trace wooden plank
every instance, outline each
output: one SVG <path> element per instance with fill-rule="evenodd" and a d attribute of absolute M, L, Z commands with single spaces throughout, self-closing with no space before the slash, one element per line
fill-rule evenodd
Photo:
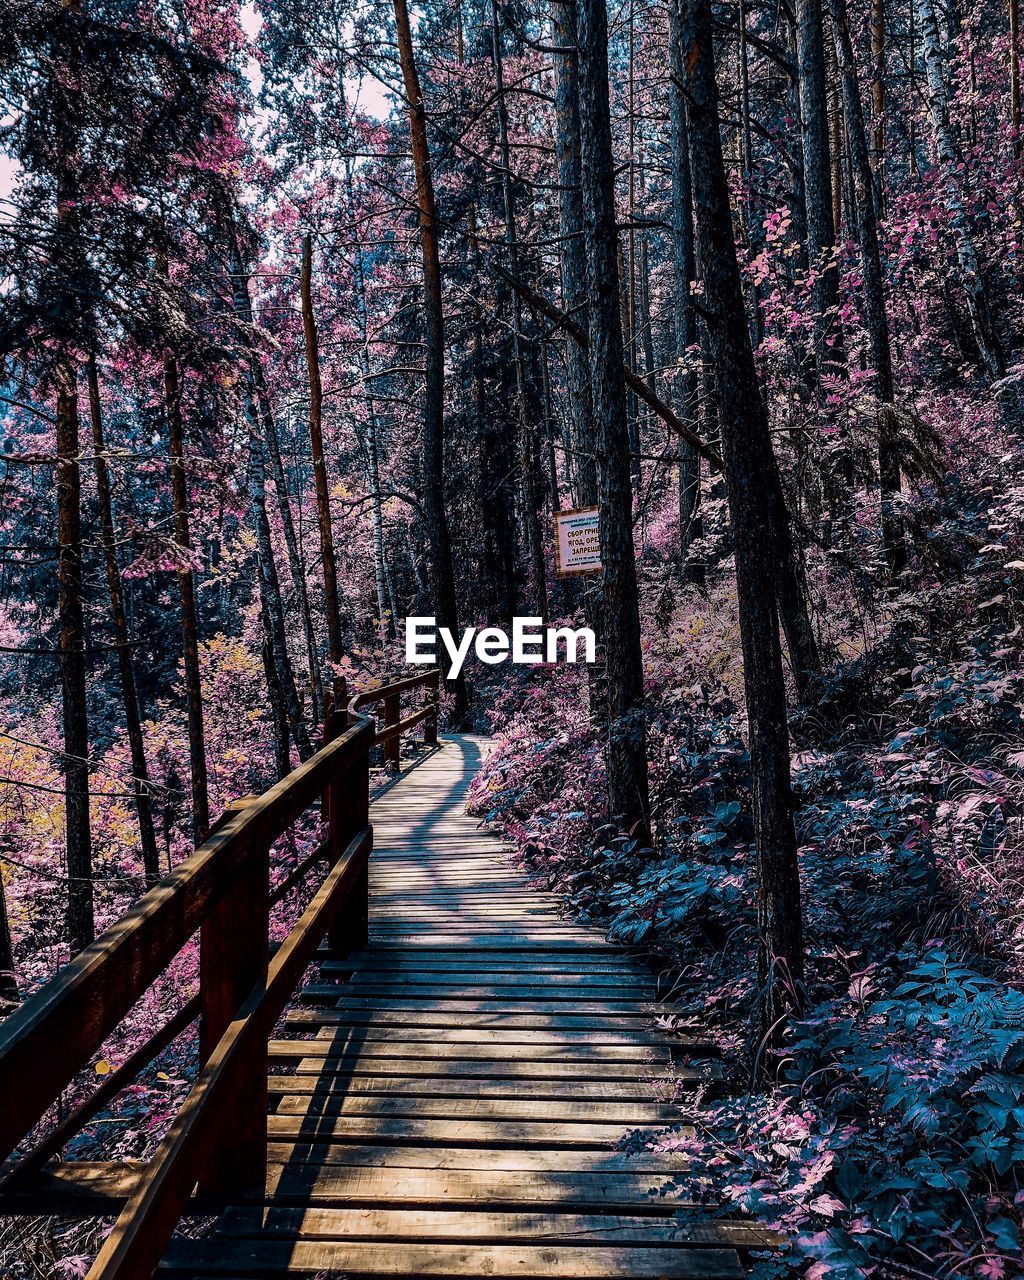
<path fill-rule="evenodd" d="M 581 993 L 601 999 L 620 999 L 625 996 L 650 1000 L 655 986 L 653 979 L 643 981 L 637 976 L 616 975 L 611 978 L 524 973 L 492 975 L 440 974 L 397 975 L 386 971 L 364 970 L 345 982 L 321 982 L 311 985 L 308 989 L 335 996 L 372 990 L 390 993 L 401 991 L 416 994 L 446 995 L 452 991 L 468 994 L 476 990 L 501 993 L 512 990 L 525 998 L 528 992 L 548 993 L 548 998 L 578 999 Z"/>
<path fill-rule="evenodd" d="M 655 1040 L 661 1035 L 670 1035 L 674 1042 L 679 1043 L 678 1033 L 640 1025 L 618 1019 L 611 1021 L 598 1015 L 578 1015 L 568 1012 L 537 1012 L 515 1014 L 478 1012 L 467 1014 L 459 1012 L 437 1012 L 429 1008 L 409 1010 L 381 1009 L 352 1010 L 346 1006 L 334 1011 L 342 1016 L 332 1019 L 331 1026 L 368 1028 L 377 1027 L 418 1027 L 422 1028 L 480 1030 L 486 1029 L 505 1030 L 598 1031 L 610 1027 L 613 1034 L 642 1035 Z"/>
<path fill-rule="evenodd" d="M 382 1009 L 482 1013 L 537 1013 L 543 1011 L 555 1013 L 565 1004 L 539 1000 L 515 1001 L 507 997 L 481 998 L 475 1000 L 429 999 L 395 995 L 389 998 L 349 997 L 346 1001 L 346 1009 L 377 1010 Z M 579 1000 L 571 1006 L 577 1014 L 600 1015 L 617 1020 L 640 1020 L 641 1025 L 647 1025 L 659 1010 L 653 1002 L 639 1002 L 611 1007 L 603 1002 Z M 297 1023 L 329 1025 L 345 1016 L 345 1010 L 326 1010 L 300 1009 L 294 1011 Z"/>
<path fill-rule="evenodd" d="M 522 1042 L 514 1047 L 490 1042 L 451 1044 L 441 1041 L 426 1042 L 429 1053 L 433 1059 L 486 1060 L 506 1061 L 512 1052 L 517 1060 L 563 1062 L 570 1056 L 566 1045 Z M 595 1062 L 614 1063 L 625 1062 L 669 1064 L 671 1050 L 666 1047 L 628 1044 L 590 1045 L 573 1045 L 571 1054 L 572 1062 Z M 364 1059 L 377 1057 L 418 1059 L 425 1051 L 424 1042 L 378 1041 L 357 1039 L 348 1041 L 350 1053 Z M 339 1041 L 333 1040 L 336 1050 Z"/>
<path fill-rule="evenodd" d="M 369 1242 L 258 1241 L 178 1241 L 173 1244 L 159 1274 L 231 1275 L 246 1279 L 258 1276 L 316 1276 L 318 1272 L 342 1272 L 352 1280 L 365 1276 L 405 1277 L 411 1280 L 425 1276 L 487 1276 L 495 1280 L 662 1280 L 668 1276 L 684 1280 L 743 1280 L 744 1273 L 735 1250 L 694 1248 L 576 1247 L 569 1245 L 472 1245 L 441 1243 L 379 1245 Z"/>
<path fill-rule="evenodd" d="M 634 1128 L 660 1129 L 665 1126 L 631 1126 L 614 1123 L 467 1120 L 315 1115 L 295 1116 L 274 1114 L 268 1117 L 268 1133 L 274 1141 L 305 1139 L 311 1141 L 335 1143 L 386 1142 L 416 1145 L 457 1145 L 483 1147 L 547 1147 L 563 1150 L 579 1147 L 595 1150 L 607 1150 Z M 684 1126 L 678 1131 L 685 1135 L 693 1131 Z"/>
<path fill-rule="evenodd" d="M 525 1096 L 514 1098 L 485 1098 L 456 1094 L 446 1097 L 407 1096 L 371 1097 L 338 1093 L 326 1096 L 307 1094 L 279 1096 L 274 1114 L 294 1116 L 383 1116 L 407 1118 L 480 1119 L 503 1121 L 523 1119 L 548 1123 L 571 1122 L 613 1124 L 625 1126 L 670 1125 L 681 1122 L 679 1107 L 648 1101 L 542 1099 Z"/>
<path fill-rule="evenodd" d="M 650 1101 L 658 1095 L 655 1086 L 651 1080 L 582 1081 L 577 1079 L 529 1080 L 519 1077 L 492 1080 L 455 1078 L 444 1074 L 433 1076 L 367 1076 L 354 1074 L 349 1070 L 335 1072 L 318 1063 L 305 1070 L 268 1077 L 268 1089 L 272 1097 L 291 1094 L 340 1092 L 347 1096 L 389 1096 L 398 1094 L 429 1098 L 477 1097 L 482 1098 L 517 1098 L 525 1095 L 533 1099 L 580 1099 Z M 685 1089 L 708 1083 L 714 1078 L 705 1072 L 685 1071 L 679 1083 Z M 675 1092 L 674 1088 L 661 1091 L 669 1095 Z"/>
<path fill-rule="evenodd" d="M 560 1172 L 567 1175 L 621 1173 L 677 1178 L 688 1166 L 688 1161 L 677 1152 L 668 1153 L 645 1150 L 629 1153 L 605 1149 L 600 1150 L 520 1147 L 419 1146 L 370 1141 L 360 1144 L 337 1144 L 311 1138 L 300 1140 L 272 1140 L 269 1149 L 270 1162 L 308 1173 L 326 1167 L 495 1171 L 542 1173 Z"/>
<path fill-rule="evenodd" d="M 664 1193 L 665 1173 L 599 1172 L 558 1170 L 411 1168 L 322 1165 L 303 1166 L 291 1163 L 271 1166 L 267 1187 L 267 1203 L 299 1207 L 336 1205 L 433 1206 L 440 1204 L 453 1209 L 552 1207 L 581 1212 L 598 1207 L 604 1210 L 661 1215 L 674 1213 L 680 1203 Z"/>
<path fill-rule="evenodd" d="M 654 1051 L 674 1048 L 672 1041 L 645 1030 L 573 1030 L 551 1029 L 440 1028 L 405 1026 L 390 1027 L 386 1026 L 368 1027 L 359 1026 L 348 1029 L 348 1042 L 359 1047 L 392 1043 L 407 1044 L 422 1044 L 514 1046 L 555 1045 L 574 1051 L 577 1046 L 632 1046 Z M 292 1015 L 288 1015 L 286 1025 L 293 1025 Z M 303 1025 L 296 1019 L 294 1025 Z"/>
<path fill-rule="evenodd" d="M 575 1059 L 569 1062 L 562 1057 L 508 1061 L 507 1057 L 494 1059 L 424 1057 L 419 1054 L 383 1057 L 339 1053 L 332 1042 L 290 1041 L 271 1041 L 270 1058 L 276 1061 L 301 1059 L 299 1069 L 320 1070 L 322 1066 L 368 1076 L 415 1075 L 461 1078 L 608 1080 L 649 1079 L 660 1072 L 670 1072 L 673 1079 L 678 1068 L 669 1062 Z"/>
<path fill-rule="evenodd" d="M 616 1213 L 591 1215 L 566 1213 L 465 1211 L 435 1206 L 429 1209 L 271 1208 L 266 1211 L 254 1208 L 229 1209 L 220 1220 L 219 1233 L 226 1237 L 283 1236 L 302 1241 L 375 1240 L 382 1244 L 389 1242 L 475 1241 L 496 1244 L 533 1243 L 554 1240 L 560 1245 L 639 1245 L 653 1243 L 675 1248 L 714 1247 L 757 1249 L 778 1241 L 778 1236 L 755 1225 L 732 1220 L 691 1222 L 668 1216 Z"/>

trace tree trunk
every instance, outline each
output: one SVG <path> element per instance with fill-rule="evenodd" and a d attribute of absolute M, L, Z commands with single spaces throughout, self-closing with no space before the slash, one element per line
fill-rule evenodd
<path fill-rule="evenodd" d="M 261 606 L 275 674 L 274 684 L 282 702 L 300 760 L 307 760 L 314 751 L 303 716 L 288 650 L 283 606 L 266 505 L 266 470 L 264 446 L 254 406 L 250 406 L 247 416 L 250 428 L 249 494 L 256 540 L 256 556 Z"/>
<path fill-rule="evenodd" d="M 372 390 L 370 346 L 365 265 L 356 210 L 352 156 L 346 151 L 344 165 L 347 210 L 354 242 L 353 267 L 356 283 L 356 311 L 359 324 L 359 365 L 366 392 L 367 428 L 363 442 L 370 493 L 373 531 L 372 538 L 380 639 L 383 647 L 387 640 L 396 636 L 398 623 L 386 555 L 380 473 L 382 449 L 380 426 Z"/>
<path fill-rule="evenodd" d="M 7 906 L 6 887 L 3 878 L 3 863 L 0 859 L 0 1002 L 15 1003 L 20 999 L 19 995 Z"/>
<path fill-rule="evenodd" d="M 558 170 L 561 279 L 563 310 L 586 329 L 587 275 L 580 188 L 581 182 L 578 59 L 576 40 L 576 0 L 551 0 L 552 43 L 560 50 L 553 58 L 555 109 L 555 146 Z M 569 415 L 570 467 L 575 505 L 582 508 L 597 504 L 597 477 L 589 368 L 586 350 L 571 340 L 566 345 L 566 375 Z"/>
<path fill-rule="evenodd" d="M 146 886 L 150 887 L 161 878 L 158 849 L 150 798 L 149 779 L 136 679 L 130 646 L 121 575 L 117 557 L 110 481 L 106 459 L 99 380 L 95 357 L 91 355 L 87 367 L 87 375 L 101 536 L 103 544 L 107 584 L 118 659 L 124 714 L 133 772 L 132 789 L 134 793 Z"/>
<path fill-rule="evenodd" d="M 423 101 L 414 55 L 406 0 L 393 0 L 400 60 L 409 117 L 423 268 L 423 293 L 425 336 L 425 380 L 421 450 L 422 505 L 431 561 L 431 583 L 435 616 L 438 627 L 446 627 L 454 634 L 458 634 L 457 609 L 451 539 L 444 497 L 444 325 L 437 215 Z M 461 673 L 447 684 L 452 699 L 451 720 L 456 729 L 462 725 L 469 706 L 464 678 Z"/>
<path fill-rule="evenodd" d="M 56 433 L 58 530 L 58 618 L 63 710 L 66 849 L 68 878 L 67 935 L 73 955 L 92 942 L 95 934 L 90 817 L 88 720 L 87 716 L 81 532 L 81 487 L 79 456 L 79 414 L 75 370 L 72 360 L 64 359 L 57 371 Z"/>
<path fill-rule="evenodd" d="M 620 296 L 613 160 L 608 87 L 607 23 L 605 0 L 577 0 L 577 36 L 579 59 L 582 188 L 589 302 L 589 362 L 598 465 L 604 627 L 610 732 L 608 771 L 610 812 L 643 835 L 649 824 L 643 676 L 637 579 L 632 530 L 632 500 L 625 393 L 623 337 L 619 312 Z"/>
<path fill-rule="evenodd" d="M 836 372 L 839 332 L 838 307 L 838 274 L 834 262 L 835 228 L 833 223 L 826 69 L 821 0 L 796 0 L 796 35 L 801 143 L 809 270 L 812 274 L 811 297 L 814 353 L 819 385 L 824 375 Z"/>
<path fill-rule="evenodd" d="M 707 298 L 714 309 L 707 318 L 710 342 L 718 373 L 723 459 L 735 545 L 736 574 L 750 747 L 759 892 L 761 1033 L 771 1036 L 786 1010 L 796 1004 L 803 971 L 803 948 L 799 874 L 792 809 L 788 728 L 775 592 L 770 587 L 776 575 L 776 530 L 772 512 L 765 498 L 765 484 L 777 475 L 766 412 L 761 398 L 746 319 L 731 218 L 729 191 L 721 146 L 713 51 L 711 0 L 684 0 L 679 17 L 690 142 L 696 230 Z"/>
<path fill-rule="evenodd" d="M 321 551 L 321 561 L 330 662 L 339 664 L 343 655 L 343 640 L 334 542 L 330 508 L 329 488 L 322 432 L 322 388 L 317 327 L 312 298 L 312 236 L 308 232 L 303 239 L 301 278 L 301 301 L 305 349 L 310 391 L 309 425 Z"/>
<path fill-rule="evenodd" d="M 284 467 L 276 421 L 261 363 L 257 354 L 253 352 L 252 365 L 267 460 L 274 483 L 292 583 L 303 629 L 308 665 L 308 671 L 312 705 L 311 709 L 313 724 L 321 723 L 323 715 L 323 690 L 318 651 L 310 604 L 304 563 L 291 510 L 290 497 Z"/>
<path fill-rule="evenodd" d="M 1021 95 L 1019 41 L 1019 11 L 1018 0 L 1008 0 L 1009 20 L 1009 71 L 1011 118 L 1011 127 L 1014 132 L 1013 144 L 1013 154 L 1018 160 L 1021 156 L 1022 149 L 1021 128 Z"/>
<path fill-rule="evenodd" d="M 287 776 L 291 769 L 289 724 L 284 695 L 274 657 L 271 622 L 266 602 L 261 593 L 261 618 L 262 632 L 261 655 L 270 706 L 272 735 L 274 750 L 276 776 L 279 781 Z"/>
<path fill-rule="evenodd" d="M 875 380 L 877 394 L 883 406 L 891 406 L 895 398 L 889 328 L 884 292 L 883 276 L 872 188 L 872 175 L 846 0 L 828 0 L 830 19 L 835 43 L 853 177 L 857 227 L 863 282 L 863 312 L 868 341 L 868 357 Z M 897 576 L 906 566 L 906 548 L 901 522 L 896 509 L 901 486 L 900 462 L 890 434 L 891 414 L 879 414 L 879 465 L 882 543 L 890 575 Z"/>
<path fill-rule="evenodd" d="M 513 294 L 513 361 L 515 373 L 521 483 L 520 494 L 527 553 L 536 614 L 543 618 L 547 616 L 547 589 L 543 539 L 541 529 L 542 487 L 538 482 L 538 454 L 536 424 L 532 421 L 522 337 L 522 306 L 519 297 Z M 495 78 L 498 133 L 505 240 L 512 269 L 518 273 L 518 247 L 511 180 L 511 161 L 501 42 L 498 27 L 498 0 L 490 0 L 492 55 Z"/>
<path fill-rule="evenodd" d="M 928 90 L 929 108 L 944 197 L 959 264 L 960 283 L 965 295 L 974 338 L 986 372 L 994 380 L 1003 376 L 1006 370 L 1004 354 L 993 324 L 988 297 L 977 252 L 970 231 L 970 216 L 958 186 L 957 169 L 959 153 L 949 118 L 949 97 L 944 60 L 945 43 L 940 31 L 933 0 L 916 0 Z"/>
<path fill-rule="evenodd" d="M 209 828 L 209 808 L 203 708 L 199 652 L 199 628 L 195 599 L 194 576 L 190 561 L 192 551 L 187 476 L 184 458 L 184 435 L 178 367 L 175 356 L 165 351 L 163 366 L 175 539 L 185 562 L 178 572 L 190 760 L 193 839 L 197 846 L 204 839 Z"/>
<path fill-rule="evenodd" d="M 673 226 L 672 230 L 675 355 L 679 366 L 674 381 L 676 406 L 679 416 L 695 434 L 699 429 L 699 384 L 698 380 L 699 340 L 697 317 L 690 295 L 691 283 L 697 280 L 688 131 L 683 86 L 684 75 L 678 29 L 678 11 L 674 2 L 669 4 L 671 82 L 669 89 L 670 98 Z M 680 439 L 677 446 L 679 470 L 678 501 L 680 540 L 680 566 L 684 579 L 702 585 L 705 579 L 704 564 L 694 563 L 689 547 L 703 532 L 700 510 L 701 476 L 699 455 L 688 441 Z"/>
<path fill-rule="evenodd" d="M 884 189 L 886 82 L 886 15 L 885 0 L 871 0 L 870 19 L 872 143 L 871 154 L 871 165 L 873 177 L 873 196 L 876 202 L 876 215 L 881 216 L 884 209 L 883 193 Z"/>

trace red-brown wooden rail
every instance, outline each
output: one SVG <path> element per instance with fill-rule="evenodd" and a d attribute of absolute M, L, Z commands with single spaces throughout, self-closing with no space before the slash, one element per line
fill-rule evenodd
<path fill-rule="evenodd" d="M 88 1280 L 138 1280 L 151 1275 L 195 1190 L 223 1193 L 263 1189 L 266 1165 L 267 1039 L 325 936 L 335 950 L 350 951 L 366 944 L 368 861 L 373 842 L 369 818 L 369 749 L 383 743 L 388 763 L 397 763 L 401 734 L 425 721 L 425 741 L 436 742 L 438 671 L 431 670 L 351 698 L 343 715 L 331 715 L 323 749 L 262 795 L 235 803 L 195 852 L 0 1025 L 0 1161 L 7 1160 L 0 1173 L 5 1189 L 36 1172 L 199 1015 L 200 1070 L 193 1086 L 93 1264 Z M 10 1158 L 138 1000 L 198 930 L 200 937 L 200 991 L 28 1154 Z M 326 841 L 270 891 L 269 855 L 272 844 L 318 799 L 322 800 L 328 828 Z M 269 956 L 269 910 L 320 860 L 327 860 L 329 872 L 284 942 Z M 421 687 L 427 694 L 426 705 L 401 719 L 401 696 Z M 379 731 L 358 711 L 383 701 L 385 725 Z"/>

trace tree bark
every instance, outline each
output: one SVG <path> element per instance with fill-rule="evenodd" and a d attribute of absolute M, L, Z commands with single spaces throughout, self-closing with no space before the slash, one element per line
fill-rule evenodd
<path fill-rule="evenodd" d="M 431 583 L 436 624 L 458 634 L 457 609 L 451 541 L 444 496 L 444 324 L 437 214 L 423 100 L 416 66 L 406 0 L 393 0 L 400 60 L 409 118 L 423 269 L 423 293 L 425 333 L 425 382 L 421 447 L 421 473 L 423 514 L 431 560 Z M 450 716 L 454 727 L 462 726 L 468 707 L 466 687 L 462 673 L 446 683 L 453 702 Z"/>
<path fill-rule="evenodd" d="M 777 475 L 768 422 L 757 379 L 745 312 L 731 217 L 729 192 L 721 145 L 710 0 L 682 0 L 679 17 L 690 142 L 696 232 L 707 298 L 714 309 L 707 319 L 711 347 L 718 373 L 723 460 L 735 546 L 736 575 L 751 760 L 758 883 L 760 1016 L 762 1035 L 772 1035 L 781 1017 L 798 1001 L 798 986 L 804 972 L 800 886 L 792 808 L 788 727 L 774 583 L 777 571 L 776 523 L 764 489 Z"/>
<path fill-rule="evenodd" d="M 318 649 L 309 598 L 304 562 L 292 515 L 290 497 L 284 467 L 276 421 L 261 363 L 255 351 L 252 357 L 253 378 L 258 401 L 267 461 L 274 483 L 292 583 L 303 629 L 307 657 L 312 707 L 312 718 L 314 725 L 320 723 L 323 715 L 323 690 Z"/>
<path fill-rule="evenodd" d="M 1014 131 L 1013 146 L 1013 154 L 1018 160 L 1021 156 L 1022 149 L 1021 126 L 1021 94 L 1019 40 L 1019 7 L 1018 0 L 1008 0 L 1009 34 L 1009 74 L 1011 117 L 1011 127 Z"/>
<path fill-rule="evenodd" d="M 262 631 L 261 656 L 268 693 L 276 775 L 278 781 L 287 776 L 291 769 L 289 723 L 284 694 L 280 681 L 274 654 L 271 623 L 266 602 L 261 593 L 261 621 Z"/>
<path fill-rule="evenodd" d="M 117 651 L 124 715 L 132 765 L 132 789 L 134 793 L 146 887 L 154 885 L 161 877 L 159 854 L 151 805 L 148 766 L 145 751 L 139 700 L 129 639 L 122 581 L 117 555 L 110 480 L 106 458 L 99 379 L 95 357 L 91 355 L 87 367 L 87 376 L 101 534 L 110 607 Z"/>
<path fill-rule="evenodd" d="M 197 846 L 205 837 L 209 828 L 208 784 L 199 649 L 199 628 L 195 598 L 194 575 L 190 562 L 192 549 L 188 492 L 188 480 L 184 458 L 184 435 L 178 366 L 175 358 L 169 351 L 164 353 L 163 366 L 175 539 L 185 562 L 178 572 L 190 763 L 193 838 Z"/>
<path fill-rule="evenodd" d="M 603 604 L 610 741 L 608 755 L 609 811 L 643 834 L 648 830 L 649 810 L 643 679 L 638 592 L 632 529 L 632 500 L 621 322 L 613 161 L 608 84 L 607 20 L 604 0 L 577 0 L 577 38 L 579 58 L 582 187 L 589 304 L 589 363 L 598 465 Z"/>
<path fill-rule="evenodd" d="M 20 1000 L 7 907 L 6 888 L 3 877 L 3 863 L 0 859 L 0 1002 L 15 1003 Z"/>
<path fill-rule="evenodd" d="M 523 348 L 521 299 L 513 293 L 513 361 L 515 372 L 521 482 L 520 495 L 535 613 L 542 618 L 547 616 L 547 589 L 543 539 L 541 529 L 542 487 L 538 480 L 538 447 L 536 425 L 531 419 L 527 375 Z M 495 76 L 497 118 L 505 240 L 512 269 L 518 271 L 518 247 L 511 176 L 511 161 L 501 42 L 499 33 L 497 0 L 491 0 L 490 6 L 493 68 Z"/>
<path fill-rule="evenodd" d="M 66 849 L 68 879 L 67 933 L 73 955 L 90 943 L 95 935 L 90 817 L 88 720 L 87 716 L 81 530 L 81 485 L 79 455 L 79 412 L 75 370 L 71 359 L 63 359 L 57 371 L 56 438 L 56 480 L 58 515 L 58 607 L 60 660 L 63 710 Z"/>
<path fill-rule="evenodd" d="M 674 384 L 677 413 L 695 435 L 699 431 L 698 328 L 697 315 L 690 296 L 691 285 L 697 278 L 688 130 L 683 90 L 684 74 L 678 28 L 678 11 L 674 2 L 669 4 L 670 100 L 672 179 L 673 306 L 677 371 Z M 704 565 L 695 563 L 690 553 L 691 543 L 703 533 L 700 511 L 701 487 L 700 457 L 690 443 L 680 438 L 677 448 L 679 473 L 678 502 L 680 541 L 680 568 L 684 579 L 702 585 L 705 578 Z"/>
<path fill-rule="evenodd" d="M 308 232 L 303 240 L 300 288 L 305 350 L 310 391 L 309 425 L 321 551 L 321 569 L 323 581 L 330 661 L 335 664 L 340 663 L 344 649 L 328 480 L 322 432 L 322 388 L 317 327 L 312 298 L 312 236 Z"/>
<path fill-rule="evenodd" d="M 587 283 L 581 188 L 578 52 L 576 42 L 576 0 L 551 0 L 552 43 L 560 50 L 553 58 L 555 110 L 555 142 L 558 176 L 560 255 L 563 310 L 586 330 Z M 566 377 L 569 413 L 570 467 L 575 505 L 582 508 L 597 504 L 597 477 L 589 368 L 586 351 L 572 340 L 566 344 Z"/>
<path fill-rule="evenodd" d="M 868 357 L 875 381 L 877 395 L 883 406 L 891 406 L 895 400 L 889 326 L 885 300 L 883 276 L 872 186 L 872 174 L 846 0 L 827 0 L 836 51 L 853 177 L 857 227 L 863 282 L 863 313 L 868 342 Z M 883 412 L 879 417 L 879 467 L 882 543 L 890 576 L 897 576 L 906 566 L 906 544 L 897 508 L 901 484 L 899 455 L 891 438 L 891 415 Z"/>
<path fill-rule="evenodd" d="M 959 160 L 959 151 L 950 122 L 948 88 L 945 69 L 945 42 L 941 34 L 933 0 L 916 0 L 928 91 L 928 104 L 945 202 L 958 259 L 960 283 L 965 295 L 974 338 L 984 367 L 991 380 L 999 379 L 1006 373 L 1005 358 L 993 321 L 978 254 L 971 235 L 969 214 L 958 186 L 956 167 Z"/>
<path fill-rule="evenodd" d="M 832 210 L 832 192 L 825 53 L 821 0 L 795 0 L 800 125 L 807 240 L 808 266 L 812 276 L 811 295 L 814 353 L 819 385 L 823 377 L 836 369 L 839 331 L 838 308 L 839 304 L 837 267 L 834 262 L 835 232 Z"/>
<path fill-rule="evenodd" d="M 885 143 L 886 75 L 886 15 L 885 0 L 871 0 L 870 19 L 872 142 L 871 155 L 871 165 L 873 177 L 873 196 L 876 202 L 876 212 L 880 217 L 883 210 Z"/>

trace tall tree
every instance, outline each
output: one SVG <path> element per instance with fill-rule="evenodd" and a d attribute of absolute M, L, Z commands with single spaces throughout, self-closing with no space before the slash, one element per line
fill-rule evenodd
<path fill-rule="evenodd" d="M 889 324 L 886 306 L 869 152 L 846 0 L 827 0 L 840 78 L 853 181 L 857 229 L 863 280 L 863 317 L 868 340 L 868 357 L 875 380 L 875 390 L 883 409 L 878 416 L 879 428 L 878 458 L 882 517 L 881 521 L 883 548 L 890 574 L 896 575 L 906 567 L 906 550 L 901 521 L 895 508 L 901 486 L 901 471 L 898 451 L 892 437 L 895 419 L 891 409 L 895 398 Z"/>
<path fill-rule="evenodd" d="M 838 273 L 834 257 L 835 250 L 825 49 L 821 0 L 795 0 L 796 40 L 801 145 L 808 266 L 811 273 L 811 297 L 815 363 L 819 381 L 836 367 L 835 351 L 839 336 L 839 306 Z"/>
<path fill-rule="evenodd" d="M 752 775 L 760 936 L 759 986 L 762 1034 L 770 1035 L 787 1008 L 794 1003 L 804 964 L 800 884 L 792 806 L 788 725 L 775 592 L 771 589 L 777 573 L 777 526 L 764 490 L 777 484 L 777 467 L 753 358 L 734 239 L 728 183 L 722 151 L 714 57 L 711 0 L 681 0 L 679 34 L 687 106 L 696 232 L 709 308 L 707 322 L 712 355 L 717 366 L 722 449 L 735 551 L 736 576 Z"/>
<path fill-rule="evenodd" d="M 577 42 L 579 54 L 582 195 L 588 283 L 589 365 L 599 484 L 599 529 L 602 566 L 603 613 L 610 737 L 608 751 L 608 784 L 610 813 L 623 816 L 627 824 L 643 830 L 649 820 L 649 809 L 642 655 L 635 553 L 633 544 L 629 438 L 626 408 L 614 178 L 608 78 L 607 17 L 604 0 L 577 0 Z"/>
<path fill-rule="evenodd" d="M 586 252 L 583 236 L 583 214 L 580 194 L 581 178 L 578 56 L 576 41 L 576 0 L 552 0 L 550 8 L 553 47 L 558 51 L 553 56 L 555 143 L 557 167 L 559 212 L 559 245 L 563 310 L 582 326 L 586 326 L 587 275 Z M 567 342 L 565 355 L 569 428 L 569 472 L 573 479 L 573 495 L 577 507 L 593 506 L 597 500 L 597 476 L 593 437 L 592 405 L 587 354 L 578 343 Z"/>
<path fill-rule="evenodd" d="M 431 563 L 431 586 L 437 627 L 446 627 L 455 635 L 458 631 L 456 594 L 450 532 L 445 503 L 444 476 L 444 391 L 445 385 L 444 322 L 438 220 L 424 105 L 415 58 L 406 0 L 393 0 L 398 46 L 410 128 L 423 273 L 423 311 L 425 335 L 425 381 L 421 438 L 421 499 Z M 456 727 L 462 723 L 469 705 L 462 672 L 447 684 L 453 700 L 451 719 Z"/>
<path fill-rule="evenodd" d="M 698 331 L 697 317 L 690 292 L 697 279 L 688 132 L 683 84 L 684 73 L 678 29 L 678 9 L 674 3 L 669 5 L 671 158 L 672 194 L 673 304 L 676 363 L 675 402 L 680 417 L 695 434 L 699 428 Z M 689 553 L 690 545 L 703 532 L 700 513 L 701 485 L 700 457 L 691 444 L 681 437 L 677 445 L 679 466 L 678 497 L 680 544 L 680 564 L 684 577 L 691 582 L 704 582 L 703 566 L 695 563 Z"/>
<path fill-rule="evenodd" d="M 322 418 L 323 393 L 321 376 L 318 332 L 312 294 L 312 234 L 307 232 L 303 239 L 300 287 L 305 350 L 309 387 L 309 427 L 320 539 L 325 618 L 327 626 L 330 662 L 340 663 L 344 650 L 336 560 L 330 502 L 330 494 L 324 450 Z"/>
<path fill-rule="evenodd" d="M 58 514 L 57 529 L 61 683 L 63 704 L 67 871 L 69 880 L 67 920 L 68 939 L 74 953 L 94 940 L 94 919 L 89 781 L 89 739 L 86 693 L 85 644 L 82 569 L 81 493 L 78 394 L 73 361 L 65 358 L 57 370 L 56 437 L 57 467 L 56 481 Z"/>
<path fill-rule="evenodd" d="M 947 43 L 941 32 L 934 0 L 915 0 L 919 22 L 928 93 L 928 103 L 936 154 L 942 181 L 942 188 L 959 267 L 960 284 L 964 294 L 973 334 L 983 366 L 992 380 L 1002 377 L 1006 370 L 1004 353 L 993 320 L 980 260 L 970 229 L 970 218 L 959 183 L 960 152 L 950 120 L 949 87 L 946 75 L 945 60 Z"/>
<path fill-rule="evenodd" d="M 165 410 L 168 435 L 173 522 L 181 563 L 178 574 L 180 609 L 189 747 L 193 839 L 198 845 L 205 837 L 210 826 L 203 698 L 200 661 L 199 620 L 195 597 L 195 576 L 192 560 L 192 538 L 182 399 L 178 361 L 169 347 L 163 354 Z M 162 273 L 166 279 L 166 264 L 162 265 Z"/>
<path fill-rule="evenodd" d="M 160 864 L 151 804 L 150 785 L 133 657 L 129 637 L 120 567 L 118 561 L 111 488 L 107 459 L 98 368 L 95 356 L 91 354 L 86 365 L 100 525 L 111 620 L 113 625 L 120 677 L 122 700 L 133 773 L 132 781 L 146 884 L 153 885 L 160 879 Z"/>

